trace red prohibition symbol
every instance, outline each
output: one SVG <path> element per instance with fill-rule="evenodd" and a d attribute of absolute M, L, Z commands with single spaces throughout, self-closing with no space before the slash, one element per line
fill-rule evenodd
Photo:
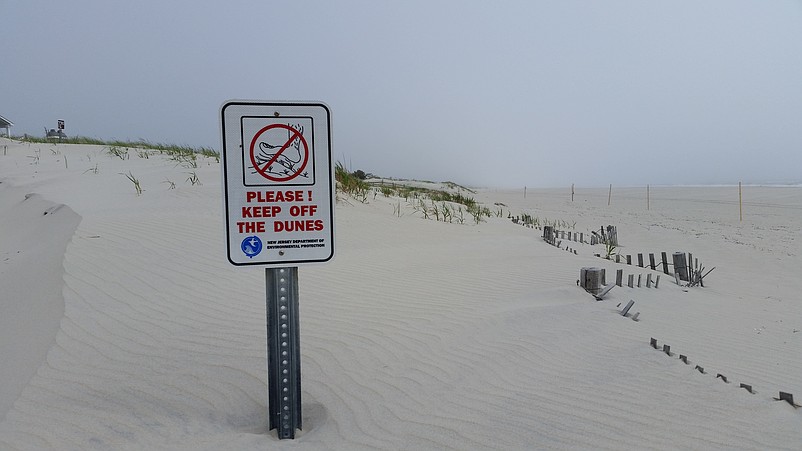
<path fill-rule="evenodd" d="M 255 134 L 250 144 L 250 160 L 255 171 L 270 181 L 279 182 L 287 182 L 297 177 L 305 168 L 309 159 L 309 150 L 307 142 L 300 131 L 288 125 L 282 124 L 272 124 L 264 127 Z M 286 129 L 288 138 L 282 145 L 272 145 L 264 141 L 257 146 L 260 136 L 272 130 Z M 292 147 L 298 154 L 299 160 L 295 160 L 289 155 L 287 149 Z M 280 168 L 274 169 L 277 164 Z"/>

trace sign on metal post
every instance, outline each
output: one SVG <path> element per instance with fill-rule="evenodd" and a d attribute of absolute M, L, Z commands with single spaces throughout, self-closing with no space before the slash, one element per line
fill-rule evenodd
<path fill-rule="evenodd" d="M 264 266 L 266 270 L 266 297 L 268 369 L 269 417 L 270 430 L 277 429 L 279 439 L 294 439 L 296 429 L 301 428 L 301 395 L 298 265 L 329 262 L 334 256 L 334 183 L 331 146 L 330 111 L 323 103 L 242 101 L 232 100 L 223 104 L 221 112 L 222 151 L 225 221 L 228 262 L 236 266 Z"/>

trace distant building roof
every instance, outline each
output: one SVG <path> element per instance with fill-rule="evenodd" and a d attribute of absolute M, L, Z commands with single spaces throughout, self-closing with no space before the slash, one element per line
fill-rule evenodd
<path fill-rule="evenodd" d="M 0 128 L 7 128 L 13 126 L 13 123 L 9 120 L 5 118 L 2 116 L 0 116 Z"/>

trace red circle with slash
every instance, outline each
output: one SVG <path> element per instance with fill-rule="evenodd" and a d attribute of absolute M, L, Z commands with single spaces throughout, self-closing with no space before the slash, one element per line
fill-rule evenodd
<path fill-rule="evenodd" d="M 261 175 L 267 179 L 276 182 L 287 182 L 297 177 L 307 165 L 309 157 L 309 150 L 307 142 L 301 133 L 293 127 L 283 124 L 272 124 L 264 127 L 255 134 L 250 144 L 250 159 L 254 169 Z M 260 165 L 256 160 L 254 151 L 259 137 L 263 134 L 273 129 L 284 129 L 288 131 L 289 138 L 281 147 L 267 162 Z M 297 171 L 290 173 L 285 177 L 279 177 L 269 173 L 269 170 L 281 155 L 297 138 L 303 147 L 302 162 Z"/>

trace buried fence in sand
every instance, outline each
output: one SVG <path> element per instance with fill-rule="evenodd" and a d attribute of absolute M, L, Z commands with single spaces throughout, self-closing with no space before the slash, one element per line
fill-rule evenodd
<path fill-rule="evenodd" d="M 597 301 L 601 301 L 603 298 L 615 285 L 612 284 L 600 289 L 598 287 L 601 280 L 601 272 L 604 271 L 597 268 L 582 268 L 580 274 L 580 280 L 578 281 L 589 293 L 593 294 Z M 635 304 L 635 300 L 630 300 L 620 311 L 621 316 L 635 321 L 639 321 L 640 311 L 630 315 L 629 312 Z M 771 398 L 776 401 L 785 401 L 796 409 L 802 407 L 794 402 L 793 394 L 779 390 L 779 396 Z M 672 357 L 677 354 L 671 352 L 671 347 L 667 344 L 663 344 L 662 349 L 658 348 L 658 344 L 656 338 L 650 338 L 650 346 L 656 350 L 660 350 L 668 356 Z M 757 394 L 752 384 L 740 383 L 738 387 L 746 390 L 751 394 Z M 679 354 L 679 360 L 688 366 L 692 364 L 687 355 Z M 731 383 L 723 373 L 716 373 L 716 378 L 727 384 Z M 708 374 L 704 367 L 696 363 L 694 369 L 704 375 Z M 620 308 L 621 302 L 615 307 Z"/>
<path fill-rule="evenodd" d="M 626 255 L 624 263 L 621 255 L 612 253 L 618 244 L 617 232 L 614 226 L 608 226 L 605 234 L 605 228 L 601 228 L 601 233 L 591 232 L 590 242 L 584 240 L 584 233 L 559 230 L 547 225 L 542 227 L 544 241 L 563 250 L 562 240 L 592 245 L 603 244 L 607 245 L 607 254 L 603 256 L 597 252 L 594 256 L 632 266 L 632 255 Z M 704 278 L 716 268 L 706 270 L 691 253 L 674 252 L 670 264 L 666 252 L 661 252 L 662 273 L 674 277 L 677 285 L 689 287 L 697 286 L 704 287 Z M 605 268 L 583 267 L 580 271 L 580 277 L 576 283 L 595 297 L 599 302 L 613 287 L 623 285 L 623 269 L 616 270 L 616 283 L 607 285 Z M 638 267 L 657 271 L 658 267 L 654 253 L 649 253 L 649 266 L 644 265 L 643 253 L 637 253 Z M 785 401 L 796 409 L 802 407 L 794 402 L 793 394 L 779 390 L 779 395 L 771 398 L 776 401 Z M 620 311 L 621 316 L 639 321 L 640 312 L 629 314 L 636 301 L 630 300 Z M 752 384 L 739 383 L 738 387 L 744 389 L 751 394 L 757 393 Z M 661 351 L 668 356 L 674 356 L 669 345 L 663 344 Z M 723 373 L 716 373 L 716 378 L 727 384 L 732 383 Z M 679 360 L 687 365 L 692 364 L 686 355 L 680 353 Z M 629 288 L 634 288 L 634 274 L 629 274 L 627 284 Z M 709 374 L 701 365 L 696 364 L 694 369 L 701 374 Z M 648 273 L 646 279 L 646 287 L 650 288 L 652 284 L 652 274 Z M 651 338 L 650 346 L 659 351 L 656 338 Z M 565 251 L 577 254 L 576 250 L 565 245 Z M 654 288 L 658 287 L 661 275 L 657 275 L 654 284 Z M 637 287 L 641 287 L 642 274 L 638 274 Z M 674 269 L 673 273 L 669 271 L 670 265 Z M 622 307 L 620 302 L 617 307 Z"/>
<path fill-rule="evenodd" d="M 673 276 L 677 284 L 681 286 L 683 281 L 687 287 L 704 286 L 703 280 L 716 267 L 706 270 L 691 253 L 677 252 L 672 253 L 672 262 L 668 263 L 667 252 L 661 252 L 661 268 L 664 274 Z M 601 229 L 602 233 L 591 232 L 591 242 L 585 242 L 583 233 L 570 232 L 554 230 L 551 226 L 544 226 L 543 231 L 543 240 L 550 244 L 562 248 L 560 239 L 571 241 L 578 241 L 584 244 L 605 244 L 611 251 L 617 244 L 617 234 L 614 226 L 608 226 L 606 234 L 604 228 Z M 623 269 L 616 270 L 616 283 L 607 285 L 605 268 L 583 267 L 580 271 L 580 277 L 576 283 L 600 301 L 615 286 L 623 286 Z M 655 254 L 649 253 L 649 265 L 645 267 L 643 253 L 637 253 L 638 267 L 658 271 Z M 802 406 L 795 404 L 792 393 L 780 391 L 779 396 L 771 398 L 777 401 L 786 401 L 796 409 Z M 635 301 L 631 299 L 619 314 L 638 322 L 640 313 L 629 314 L 630 309 L 634 306 Z M 608 250 L 607 255 L 593 254 L 597 257 L 612 260 L 618 263 L 623 263 L 621 254 L 612 255 Z M 757 393 L 751 384 L 742 383 L 738 386 L 753 394 Z M 661 351 L 669 356 L 674 356 L 669 345 L 664 344 Z M 716 378 L 727 384 L 731 383 L 723 373 L 716 373 Z M 629 273 L 627 286 L 634 288 L 634 275 Z M 681 354 L 678 359 L 687 365 L 691 364 L 687 356 Z M 652 274 L 648 273 L 646 279 L 646 287 L 650 288 L 652 284 Z M 695 364 L 695 369 L 702 374 L 708 374 L 702 366 Z M 658 350 L 657 340 L 652 337 L 649 345 Z M 632 255 L 625 255 L 626 265 L 632 265 Z M 654 285 L 654 289 L 659 286 L 660 275 L 657 275 Z M 641 286 L 642 275 L 638 274 L 637 287 Z M 566 246 L 566 250 L 578 253 Z M 669 270 L 670 265 L 674 270 L 673 274 Z"/>
<path fill-rule="evenodd" d="M 640 311 L 630 315 L 629 312 L 636 302 L 631 299 L 619 312 L 622 317 L 628 318 L 634 321 L 639 321 Z M 779 391 L 778 397 L 771 398 L 776 401 L 785 401 L 796 409 L 802 407 L 794 402 L 793 394 L 789 392 Z M 654 338 L 650 338 L 650 345 L 651 347 L 664 353 L 671 358 L 677 354 L 671 351 L 671 347 L 667 344 L 663 344 L 661 349 L 658 346 L 658 341 Z M 757 393 L 752 384 L 743 383 L 739 383 L 738 387 L 746 390 L 751 394 Z M 716 373 L 716 379 L 720 379 L 723 383 L 728 384 L 733 383 L 722 373 Z M 679 354 L 678 359 L 685 364 L 690 365 L 694 363 L 684 354 Z M 696 364 L 694 369 L 701 374 L 705 375 L 709 374 L 702 365 Z M 605 290 L 595 296 L 598 301 L 605 293 L 614 286 L 610 284 Z M 592 280 L 594 276 L 586 276 L 587 280 Z M 616 307 L 621 308 L 621 302 Z M 583 267 L 583 272 L 587 269 Z M 588 274 L 586 271 L 583 275 Z"/>
<path fill-rule="evenodd" d="M 779 391 L 779 396 L 771 398 L 776 401 L 785 401 L 796 409 L 802 407 L 794 402 L 793 394 L 787 392 Z M 651 347 L 664 353 L 668 356 L 672 357 L 677 354 L 671 352 L 670 346 L 664 343 L 661 350 L 658 346 L 656 338 L 650 338 L 650 345 Z M 751 394 L 756 394 L 756 392 L 751 384 L 740 383 L 738 388 L 743 388 Z M 716 378 L 727 384 L 731 383 L 726 376 L 721 373 L 716 373 Z M 680 354 L 678 359 L 687 365 L 690 365 L 691 363 L 686 355 Z M 703 367 L 697 364 L 694 369 L 702 374 L 708 374 Z M 626 309 L 621 313 L 624 317 L 628 309 L 634 301 L 630 301 Z"/>

